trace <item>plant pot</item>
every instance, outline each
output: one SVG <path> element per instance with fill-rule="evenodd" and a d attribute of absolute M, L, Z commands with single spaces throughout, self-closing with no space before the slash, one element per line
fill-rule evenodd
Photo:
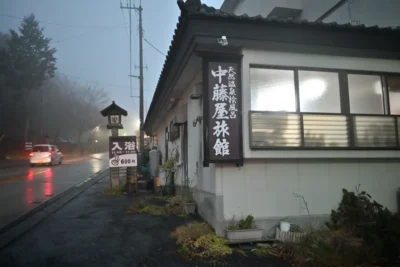
<path fill-rule="evenodd" d="M 244 242 L 257 241 L 262 240 L 263 234 L 263 233 L 262 229 L 248 229 L 244 230 L 226 230 L 227 236 L 230 242 Z"/>
<path fill-rule="evenodd" d="M 280 224 L 280 231 L 283 232 L 289 232 L 290 230 L 290 223 L 283 221 L 281 221 Z"/>
<path fill-rule="evenodd" d="M 186 214 L 194 214 L 196 206 L 196 203 L 186 203 L 185 201 L 184 205 L 184 209 Z"/>

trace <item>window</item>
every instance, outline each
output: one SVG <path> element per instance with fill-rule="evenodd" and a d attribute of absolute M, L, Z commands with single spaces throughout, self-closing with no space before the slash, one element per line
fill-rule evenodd
<path fill-rule="evenodd" d="M 400 76 L 389 76 L 388 79 L 388 88 L 389 94 L 390 110 L 391 114 L 393 114 L 400 115 Z"/>
<path fill-rule="evenodd" d="M 324 149 L 400 149 L 400 75 L 375 74 L 345 71 L 333 71 L 302 69 L 282 69 L 250 68 L 251 101 L 250 122 L 250 148 L 255 149 L 274 149 L 278 148 L 309 149 L 319 148 Z"/>
<path fill-rule="evenodd" d="M 47 146 L 34 146 L 32 150 L 34 152 L 49 152 L 49 147 Z"/>
<path fill-rule="evenodd" d="M 294 74 L 294 70 L 280 70 L 270 69 L 250 68 L 251 90 L 251 109 L 261 111 L 295 111 L 296 109 Z"/>
<path fill-rule="evenodd" d="M 354 114 L 384 114 L 383 101 L 383 88 L 381 80 L 381 76 L 369 75 L 362 75 L 348 74 L 348 82 L 350 105 L 350 112 Z"/>
<path fill-rule="evenodd" d="M 341 110 L 340 101 L 339 78 L 338 73 L 330 72 L 308 71 L 299 71 L 299 86 L 300 108 L 301 112 L 317 112 L 336 113 L 340 113 Z"/>

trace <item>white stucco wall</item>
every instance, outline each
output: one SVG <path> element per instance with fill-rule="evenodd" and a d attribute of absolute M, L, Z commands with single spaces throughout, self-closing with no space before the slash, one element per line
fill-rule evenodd
<path fill-rule="evenodd" d="M 243 70 L 242 74 L 243 88 L 242 99 L 243 111 L 243 140 L 244 154 L 245 158 L 386 158 L 390 157 L 395 158 L 400 158 L 400 151 L 307 151 L 292 151 L 288 150 L 280 151 L 256 151 L 250 149 L 249 138 L 249 121 L 248 112 L 251 108 L 250 71 L 250 64 L 285 66 L 310 67 L 337 69 L 364 70 L 371 71 L 396 72 L 400 72 L 400 60 L 391 60 L 364 58 L 357 58 L 333 56 L 303 54 L 267 51 L 243 50 Z"/>
<path fill-rule="evenodd" d="M 267 0 L 269 1 L 261 0 L 245 0 L 240 2 L 234 11 L 234 14 L 239 15 L 246 14 L 250 16 L 255 16 L 259 15 L 266 16 L 276 7 L 281 7 L 298 9 L 302 9 L 302 1 L 298 0 Z"/>
<path fill-rule="evenodd" d="M 225 219 L 229 219 L 234 215 L 239 216 L 251 214 L 258 219 L 263 218 L 294 216 L 303 216 L 307 214 L 301 201 L 292 195 L 296 193 L 304 196 L 311 214 L 318 215 L 329 214 L 332 209 L 337 207 L 342 195 L 342 187 L 353 191 L 357 185 L 361 185 L 361 190 L 367 191 L 377 201 L 391 210 L 396 212 L 396 190 L 400 185 L 400 162 L 378 161 L 373 162 L 361 160 L 342 161 L 328 161 L 318 162 L 310 160 L 304 161 L 295 160 L 285 161 L 251 160 L 253 161 L 246 161 L 243 167 L 239 168 L 231 166 L 219 166 L 217 172 L 217 179 L 223 179 L 224 215 Z"/>

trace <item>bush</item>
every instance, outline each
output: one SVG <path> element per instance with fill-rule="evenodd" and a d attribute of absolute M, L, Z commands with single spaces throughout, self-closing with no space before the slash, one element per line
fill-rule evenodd
<path fill-rule="evenodd" d="M 213 232 L 211 227 L 208 224 L 199 222 L 195 222 L 182 226 L 181 226 L 175 229 L 171 236 L 176 239 L 178 244 L 183 245 L 189 245 L 200 237 L 202 236 Z"/>
<path fill-rule="evenodd" d="M 343 188 L 343 196 L 341 201 L 337 210 L 332 210 L 331 215 L 331 220 L 327 225 L 330 230 L 340 230 L 345 232 L 350 236 L 361 238 L 363 242 L 360 261 L 366 261 L 370 263 L 374 263 L 379 261 L 383 258 L 391 262 L 398 260 L 400 247 L 400 216 L 391 212 L 380 204 L 373 200 L 371 196 L 364 191 L 360 192 L 357 187 L 357 192 L 350 192 Z"/>

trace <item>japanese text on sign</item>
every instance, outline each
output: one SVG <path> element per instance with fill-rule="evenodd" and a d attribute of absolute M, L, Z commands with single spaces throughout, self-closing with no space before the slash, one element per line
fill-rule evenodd
<path fill-rule="evenodd" d="M 213 136 L 216 136 L 215 141 L 212 145 L 214 153 L 217 157 L 218 155 L 225 156 L 230 155 L 230 138 L 229 140 L 230 133 L 229 120 L 236 119 L 237 114 L 236 101 L 237 103 L 236 92 L 236 74 L 235 69 L 232 65 L 225 69 L 218 65 L 218 69 L 215 70 L 211 69 L 211 75 L 216 78 L 219 78 L 213 88 L 212 101 L 215 111 L 212 117 L 214 119 L 212 127 L 213 131 Z M 223 82 L 223 77 L 227 75 L 227 84 Z"/>
<path fill-rule="evenodd" d="M 125 136 L 123 137 L 110 137 L 109 146 L 109 151 L 110 167 L 124 167 L 137 166 L 136 136 Z"/>

